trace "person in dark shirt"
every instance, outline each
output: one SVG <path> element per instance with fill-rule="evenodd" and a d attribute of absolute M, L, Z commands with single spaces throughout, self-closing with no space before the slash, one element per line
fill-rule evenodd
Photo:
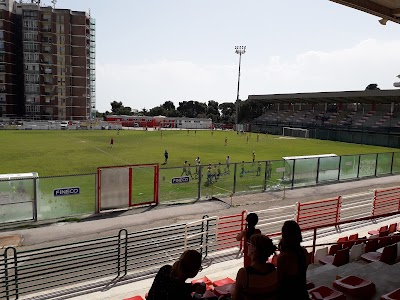
<path fill-rule="evenodd" d="M 280 255 L 279 253 L 277 264 L 278 286 L 278 299 L 281 300 L 293 299 L 300 300 L 306 300 L 310 299 L 306 287 L 306 275 L 308 264 L 307 258 L 308 256 L 307 250 L 301 246 L 302 236 L 299 225 L 295 221 L 291 220 L 285 222 L 282 228 L 282 238 L 279 245 Z"/>
<path fill-rule="evenodd" d="M 258 222 L 258 215 L 255 213 L 251 213 L 247 215 L 246 220 L 247 224 L 246 225 L 246 229 L 241 232 L 237 235 L 236 240 L 239 241 L 243 239 L 243 251 L 244 263 L 244 267 L 250 266 L 251 262 L 251 258 L 248 254 L 248 242 L 249 242 L 252 235 L 257 234 L 261 234 L 260 230 L 255 228 Z"/>
<path fill-rule="evenodd" d="M 260 234 L 253 234 L 249 241 L 249 255 L 251 258 L 251 265 L 240 269 L 237 274 L 235 286 L 232 296 L 232 300 L 275 300 L 277 285 L 277 274 L 275 266 L 271 263 L 267 262 L 267 259 L 273 254 L 274 254 L 277 248 L 268 237 Z"/>
<path fill-rule="evenodd" d="M 199 283 L 193 284 L 184 282 L 189 278 L 192 278 L 196 276 L 201 269 L 201 254 L 195 250 L 186 250 L 181 256 L 173 265 L 166 265 L 160 268 L 155 278 L 148 294 L 147 300 L 192 300 L 192 293 L 195 292 L 202 295 L 205 291 L 205 287 Z"/>

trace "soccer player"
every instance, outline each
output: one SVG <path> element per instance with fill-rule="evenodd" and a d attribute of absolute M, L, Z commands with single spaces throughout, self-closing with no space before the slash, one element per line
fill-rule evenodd
<path fill-rule="evenodd" d="M 210 163 L 207 168 L 207 182 L 208 184 L 212 184 L 212 168 Z"/>
<path fill-rule="evenodd" d="M 188 174 L 187 173 L 187 161 L 185 160 L 183 167 L 181 176 L 183 176 L 184 173 L 187 177 Z"/>
<path fill-rule="evenodd" d="M 257 133 L 257 142 L 259 142 L 259 133 Z"/>
<path fill-rule="evenodd" d="M 229 174 L 230 168 L 230 159 L 229 154 L 226 159 L 226 169 Z"/>
<path fill-rule="evenodd" d="M 191 164 L 188 164 L 187 172 L 187 176 L 191 176 L 190 177 L 192 180 L 193 178 L 191 171 Z"/>
<path fill-rule="evenodd" d="M 219 179 L 221 175 L 221 164 L 219 161 L 218 165 L 217 174 L 217 179 Z"/>
<path fill-rule="evenodd" d="M 197 157 L 195 160 L 196 167 L 195 174 L 198 175 L 199 173 L 200 166 L 201 162 L 200 161 L 200 157 Z"/>
<path fill-rule="evenodd" d="M 249 139 L 249 135 L 247 135 L 246 138 L 246 142 L 248 145 Z"/>
<path fill-rule="evenodd" d="M 112 138 L 111 136 L 110 143 L 109 147 L 112 148 L 113 147 L 114 141 L 113 136 Z"/>
<path fill-rule="evenodd" d="M 256 176 L 260 176 L 261 172 L 261 162 L 259 161 L 258 163 Z"/>
<path fill-rule="evenodd" d="M 241 176 L 242 178 L 245 173 L 244 164 L 245 166 L 244 161 L 242 161 L 241 166 L 240 178 Z"/>
<path fill-rule="evenodd" d="M 165 160 L 164 164 L 168 164 L 167 163 L 169 156 L 168 152 L 166 149 L 164 153 Z"/>
<path fill-rule="evenodd" d="M 226 136 L 225 139 L 225 144 L 223 145 L 227 146 L 228 142 L 228 138 Z"/>
<path fill-rule="evenodd" d="M 254 166 L 256 155 L 255 151 L 254 150 L 252 154 L 252 160 Z"/>

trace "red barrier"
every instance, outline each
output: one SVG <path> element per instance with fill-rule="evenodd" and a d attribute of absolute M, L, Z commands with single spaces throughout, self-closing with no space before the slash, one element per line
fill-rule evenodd
<path fill-rule="evenodd" d="M 336 223 L 340 221 L 341 195 L 335 198 L 304 203 L 297 202 L 297 217 L 296 219 L 302 230 L 310 229 L 311 228 L 332 223 Z"/>
<path fill-rule="evenodd" d="M 244 211 L 240 214 L 232 215 L 220 217 L 218 221 L 217 237 L 218 245 L 218 250 L 222 250 L 235 247 L 240 246 L 242 242 L 237 241 L 236 238 L 237 234 L 243 230 L 244 219 L 244 215 L 247 211 Z"/>
<path fill-rule="evenodd" d="M 400 211 L 400 187 L 396 187 L 394 188 L 375 190 L 374 195 L 372 214 L 372 216 L 393 212 Z"/>

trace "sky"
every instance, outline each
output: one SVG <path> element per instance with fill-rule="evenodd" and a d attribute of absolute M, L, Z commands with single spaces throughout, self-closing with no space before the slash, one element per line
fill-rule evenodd
<path fill-rule="evenodd" d="M 149 109 L 171 100 L 178 107 L 179 102 L 192 100 L 202 102 L 214 100 L 220 103 L 236 101 L 239 58 L 233 47 L 245 44 L 247 52 L 242 56 L 240 88 L 240 99 L 246 100 L 248 95 L 363 90 L 369 83 L 376 83 L 382 89 L 394 89 L 393 84 L 400 73 L 400 25 L 389 21 L 385 27 L 378 23 L 379 18 L 326 0 L 282 0 L 278 1 L 248 0 L 140 0 L 58 0 L 57 7 L 89 12 L 96 20 L 96 103 L 98 112 L 111 111 L 111 101 L 120 101 L 125 105 L 137 110 Z M 50 4 L 50 0 L 43 0 L 44 4 Z"/>

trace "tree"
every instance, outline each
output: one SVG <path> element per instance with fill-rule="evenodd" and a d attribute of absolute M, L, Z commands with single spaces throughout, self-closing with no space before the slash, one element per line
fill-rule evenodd
<path fill-rule="evenodd" d="M 152 116 L 156 116 L 163 115 L 164 117 L 165 113 L 165 109 L 162 106 L 158 106 L 156 107 L 155 107 L 149 110 L 149 115 Z"/>
<path fill-rule="evenodd" d="M 173 102 L 171 101 L 167 101 L 162 105 L 161 106 L 167 111 L 171 111 L 175 110 L 175 106 Z"/>
<path fill-rule="evenodd" d="M 122 107 L 123 107 L 123 106 L 122 102 L 121 102 L 114 101 L 110 103 L 111 105 L 112 110 L 111 108 L 112 115 L 113 114 L 117 114 L 118 110 Z"/>
<path fill-rule="evenodd" d="M 221 110 L 221 118 L 222 122 L 227 123 L 234 123 L 235 109 L 235 104 L 230 102 L 224 102 L 226 103 L 221 103 L 219 106 L 219 110 Z"/>
<path fill-rule="evenodd" d="M 243 121 L 248 122 L 253 120 L 258 117 L 262 115 L 264 111 L 264 105 L 261 101 L 253 100 L 246 100 L 240 104 L 239 117 L 239 122 Z"/>
<path fill-rule="evenodd" d="M 380 90 L 380 89 L 377 84 L 370 84 L 364 89 L 367 90 Z"/>
<path fill-rule="evenodd" d="M 195 118 L 200 114 L 206 114 L 207 110 L 207 105 L 204 103 L 200 103 L 197 101 L 190 100 L 192 101 L 187 101 L 179 102 L 179 105 L 177 109 L 180 113 L 181 115 L 182 116 L 190 118 Z"/>

